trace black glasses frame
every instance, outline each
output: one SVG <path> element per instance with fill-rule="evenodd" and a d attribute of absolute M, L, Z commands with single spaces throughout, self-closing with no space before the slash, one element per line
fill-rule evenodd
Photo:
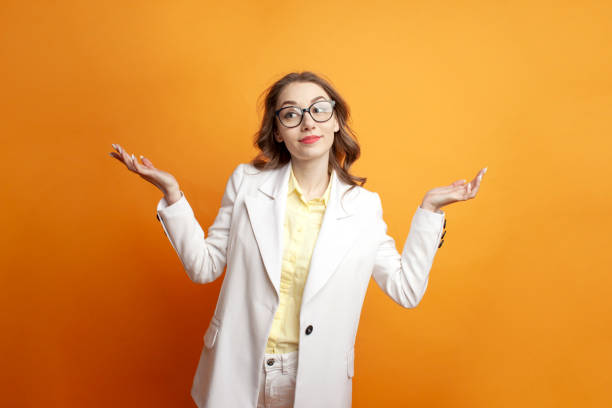
<path fill-rule="evenodd" d="M 333 115 L 333 111 L 336 102 L 333 100 L 318 100 L 312 104 L 307 108 L 301 108 L 297 106 L 287 106 L 282 108 L 275 111 L 275 115 L 278 119 L 280 123 L 284 126 L 288 128 L 293 128 L 299 126 L 303 120 L 305 112 L 309 113 L 311 117 L 315 122 L 322 123 L 330 120 Z M 316 120 L 311 114 L 310 110 L 313 106 L 320 102 L 327 102 L 331 103 L 332 107 L 332 114 L 328 119 L 321 121 Z M 284 124 L 280 117 L 279 113 L 283 110 L 290 108 L 296 108 L 301 111 L 301 115 L 300 120 L 295 126 L 288 126 Z"/>

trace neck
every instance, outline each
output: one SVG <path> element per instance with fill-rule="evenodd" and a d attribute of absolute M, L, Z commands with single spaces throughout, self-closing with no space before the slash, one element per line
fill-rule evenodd
<path fill-rule="evenodd" d="M 292 157 L 291 162 L 293 172 L 302 190 L 306 196 L 306 199 L 319 198 L 323 195 L 330 181 L 330 176 L 328 173 L 328 158 L 325 154 L 321 159 L 303 161 Z"/>

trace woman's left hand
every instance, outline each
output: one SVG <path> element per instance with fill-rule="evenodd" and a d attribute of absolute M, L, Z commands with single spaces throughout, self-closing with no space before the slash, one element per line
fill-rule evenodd
<path fill-rule="evenodd" d="M 487 167 L 481 169 L 472 181 L 464 185 L 465 179 L 455 181 L 450 185 L 435 188 L 427 192 L 422 202 L 421 207 L 424 209 L 440 213 L 439 209 L 444 206 L 459 201 L 463 201 L 474 198 L 478 192 L 483 175 L 487 172 Z"/>

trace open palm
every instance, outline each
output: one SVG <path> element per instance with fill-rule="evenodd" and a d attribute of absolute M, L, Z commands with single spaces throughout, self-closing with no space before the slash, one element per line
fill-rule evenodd
<path fill-rule="evenodd" d="M 134 154 L 130 155 L 118 144 L 113 144 L 112 146 L 116 151 L 111 152 L 108 154 L 121 162 L 131 171 L 136 173 L 141 177 L 154 185 L 158 188 L 165 194 L 173 188 L 177 188 L 178 183 L 174 177 L 169 173 L 154 167 L 153 163 L 148 159 L 141 155 L 142 164 L 140 164 Z"/>
<path fill-rule="evenodd" d="M 486 172 L 487 168 L 485 167 L 479 171 L 471 182 L 464 184 L 466 179 L 458 180 L 447 186 L 438 187 L 428 191 L 425 196 L 422 206 L 424 208 L 431 208 L 438 209 L 446 205 L 459 201 L 464 201 L 475 197 L 480 187 L 483 176 Z"/>

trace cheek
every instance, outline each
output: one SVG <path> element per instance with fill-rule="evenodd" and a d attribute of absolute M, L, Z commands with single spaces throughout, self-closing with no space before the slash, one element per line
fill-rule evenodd
<path fill-rule="evenodd" d="M 334 121 L 330 121 L 330 123 L 328 127 L 327 126 L 327 131 L 332 135 L 338 131 L 339 130 L 339 126 Z"/>

